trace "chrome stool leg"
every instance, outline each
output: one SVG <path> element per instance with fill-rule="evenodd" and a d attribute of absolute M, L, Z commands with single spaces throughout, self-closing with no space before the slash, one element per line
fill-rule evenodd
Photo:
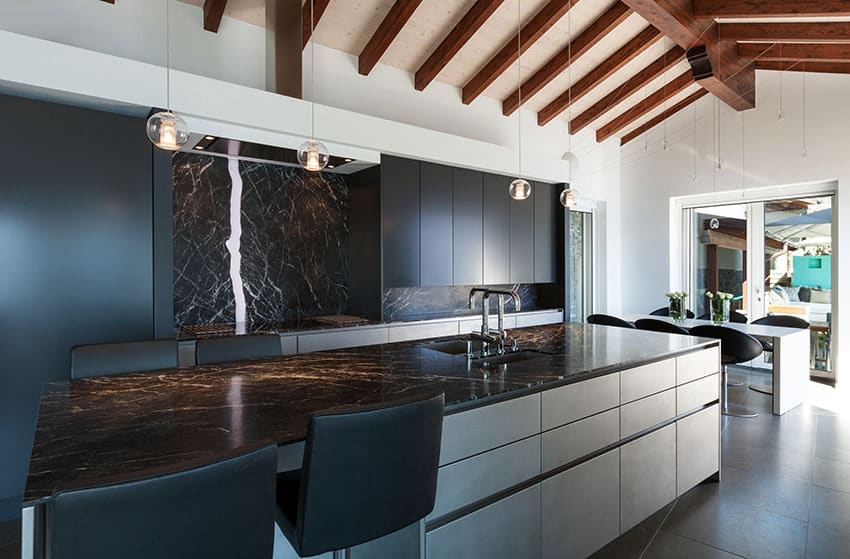
<path fill-rule="evenodd" d="M 747 418 L 753 418 L 759 416 L 758 412 L 751 411 L 742 407 L 733 405 L 731 407 L 728 401 L 728 386 L 730 386 L 728 382 L 728 369 L 725 364 L 723 367 L 723 396 L 722 415 L 734 417 Z"/>
<path fill-rule="evenodd" d="M 756 392 L 772 396 L 774 393 L 772 385 L 762 384 L 752 384 L 747 387 Z M 766 350 L 765 354 L 766 358 L 765 360 L 767 363 L 767 356 L 772 356 L 772 352 L 767 352 Z"/>

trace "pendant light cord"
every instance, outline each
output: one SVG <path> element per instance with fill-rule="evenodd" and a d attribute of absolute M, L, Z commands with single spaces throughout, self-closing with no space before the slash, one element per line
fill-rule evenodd
<path fill-rule="evenodd" d="M 170 70 L 171 72 L 170 63 L 170 27 L 171 23 L 170 12 L 170 0 L 165 0 L 166 14 L 166 79 L 167 111 L 171 113 L 170 94 Z"/>
<path fill-rule="evenodd" d="M 572 109 L 571 97 L 572 81 L 571 48 L 573 39 L 572 32 L 572 10 L 568 10 L 568 18 L 567 22 L 568 28 L 568 67 L 567 71 L 568 75 L 568 108 L 567 112 L 568 130 L 568 152 L 569 156 L 568 163 L 568 187 L 572 190 L 572 162 L 573 158 L 572 149 L 572 136 L 570 128 Z"/>
<path fill-rule="evenodd" d="M 517 81 L 518 87 L 517 91 L 518 99 L 517 117 L 518 133 L 518 178 L 522 180 L 522 123 L 521 114 L 522 100 L 521 59 L 521 1 L 517 1 L 517 45 L 518 49 L 517 68 Z"/>
<path fill-rule="evenodd" d="M 316 96 L 315 91 L 315 47 L 314 8 L 315 0 L 310 0 L 310 23 L 311 33 L 310 38 L 311 50 L 311 136 L 314 141 L 316 140 L 315 127 L 315 100 Z"/>

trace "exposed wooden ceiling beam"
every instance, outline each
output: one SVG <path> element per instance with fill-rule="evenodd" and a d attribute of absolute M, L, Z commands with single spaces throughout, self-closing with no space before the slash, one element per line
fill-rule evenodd
<path fill-rule="evenodd" d="M 752 66 L 739 62 L 736 56 L 734 42 L 720 41 L 717 34 L 717 24 L 712 17 L 692 17 L 691 12 L 691 0 L 622 0 L 636 12 L 687 51 L 695 47 L 705 46 L 709 64 L 710 71 L 703 74 L 697 82 L 731 107 L 739 111 L 755 108 L 755 74 Z"/>
<path fill-rule="evenodd" d="M 707 94 L 709 92 L 703 88 L 695 92 L 637 128 L 626 134 L 621 139 L 621 146 L 626 144 L 661 123 L 669 117 L 679 112 Z"/>
<path fill-rule="evenodd" d="M 306 0 L 302 7 L 302 47 L 306 46 L 312 35 L 312 30 L 317 27 L 331 0 Z M 311 19 L 311 6 L 313 11 Z"/>
<path fill-rule="evenodd" d="M 578 59 L 631 15 L 632 11 L 623 3 L 618 1 L 579 35 L 567 46 L 550 59 L 521 86 L 522 100 L 526 101 L 535 95 L 569 67 L 571 63 Z M 520 99 L 520 90 L 515 90 L 503 100 L 503 114 L 507 116 L 511 114 L 518 108 Z"/>
<path fill-rule="evenodd" d="M 768 70 L 783 71 L 804 72 L 823 73 L 850 74 L 850 63 L 844 62 L 811 62 L 789 61 L 764 61 L 759 60 L 755 61 L 755 70 Z"/>
<path fill-rule="evenodd" d="M 206 31 L 217 33 L 219 29 L 227 3 L 227 0 L 205 0 L 203 8 L 203 26 Z"/>
<path fill-rule="evenodd" d="M 680 62 L 685 57 L 685 51 L 680 47 L 676 46 L 631 77 L 627 81 L 586 110 L 574 118 L 570 123 L 569 132 L 575 134 L 616 106 L 617 102 L 627 98 L 641 89 Z"/>
<path fill-rule="evenodd" d="M 755 22 L 751 23 L 718 23 L 718 36 L 721 41 L 759 41 L 763 42 L 782 41 L 827 42 L 850 42 L 850 22 L 772 23 Z"/>
<path fill-rule="evenodd" d="M 757 17 L 850 16 L 850 3 L 845 0 L 692 0 L 692 12 L 694 16 L 703 17 Z"/>
<path fill-rule="evenodd" d="M 424 90 L 427 86 L 451 60 L 457 53 L 471 38 L 505 0 L 477 0 L 474 4 L 417 71 L 415 75 L 415 88 L 419 91 Z"/>
<path fill-rule="evenodd" d="M 397 0 L 391 8 L 359 56 L 358 69 L 360 74 L 368 75 L 389 47 L 398 34 L 421 3 L 422 0 Z"/>
<path fill-rule="evenodd" d="M 464 104 L 469 104 L 475 99 L 516 61 L 519 53 L 516 34 L 512 34 L 511 38 L 503 46 L 471 80 L 462 88 L 462 100 Z M 577 4 L 579 0 L 550 0 L 536 15 L 532 17 L 520 31 L 520 49 L 523 53 L 538 40 L 559 20 L 568 12 L 571 7 Z"/>
<path fill-rule="evenodd" d="M 739 43 L 737 47 L 738 57 L 745 60 L 757 59 L 761 61 L 809 61 L 832 62 L 850 62 L 850 44 L 835 43 L 831 44 L 787 43 L 776 43 L 772 44 L 758 43 Z"/>
<path fill-rule="evenodd" d="M 657 42 L 662 36 L 658 30 L 648 25 L 645 29 L 579 80 L 572 87 L 572 92 L 568 89 L 551 102 L 538 113 L 538 124 L 542 126 L 554 119 L 568 108 L 572 102 L 576 101 Z"/>
<path fill-rule="evenodd" d="M 604 141 L 673 97 L 694 83 L 690 69 L 675 78 L 636 104 L 614 119 L 597 130 L 596 134 L 598 143 Z"/>

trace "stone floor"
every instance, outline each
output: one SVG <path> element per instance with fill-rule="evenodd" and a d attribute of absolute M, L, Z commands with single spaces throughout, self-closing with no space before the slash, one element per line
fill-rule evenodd
<path fill-rule="evenodd" d="M 745 557 L 751 559 L 783 559 L 787 558 L 830 559 L 850 558 L 850 399 L 828 386 L 810 382 L 807 403 L 780 417 L 770 414 L 770 397 L 741 387 L 729 389 L 730 402 L 741 404 L 760 413 L 756 419 L 723 418 L 721 483 L 709 483 L 699 486 L 595 554 L 593 559 L 658 559 L 675 558 L 704 559 Z M 730 377 L 749 383 L 769 383 L 769 377 L 746 369 L 730 370 Z"/>
<path fill-rule="evenodd" d="M 850 558 L 850 399 L 827 386 L 811 382 L 807 403 L 781 417 L 770 414 L 770 398 L 742 387 L 730 389 L 730 401 L 756 409 L 761 414 L 755 419 L 723 418 L 722 482 L 701 485 L 680 498 L 594 555 L 594 559 L 657 559 L 674 558 L 703 559 L 743 557 L 753 559 L 783 559 L 787 558 L 828 559 Z M 20 558 L 20 523 L 13 521 L 0 524 L 0 559 Z M 738 369 L 730 375 L 746 382 L 763 383 L 770 378 L 746 369 Z"/>

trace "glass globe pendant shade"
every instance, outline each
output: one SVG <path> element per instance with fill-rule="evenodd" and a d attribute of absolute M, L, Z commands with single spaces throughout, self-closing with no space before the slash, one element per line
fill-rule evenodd
<path fill-rule="evenodd" d="M 562 206 L 569 209 L 575 207 L 578 203 L 578 193 L 574 190 L 570 188 L 565 188 L 560 195 L 560 202 Z"/>
<path fill-rule="evenodd" d="M 529 182 L 523 179 L 519 178 L 512 181 L 509 187 L 509 195 L 515 200 L 527 200 L 531 194 L 531 186 Z"/>
<path fill-rule="evenodd" d="M 329 152 L 324 144 L 314 139 L 310 139 L 305 142 L 298 148 L 297 157 L 299 162 L 305 170 L 314 172 L 323 170 L 329 163 Z"/>
<path fill-rule="evenodd" d="M 148 120 L 146 128 L 148 136 L 151 142 L 159 148 L 164 150 L 173 151 L 179 150 L 182 146 L 188 142 L 190 134 L 187 126 L 185 122 L 181 117 L 170 111 L 164 111 L 153 114 Z"/>

